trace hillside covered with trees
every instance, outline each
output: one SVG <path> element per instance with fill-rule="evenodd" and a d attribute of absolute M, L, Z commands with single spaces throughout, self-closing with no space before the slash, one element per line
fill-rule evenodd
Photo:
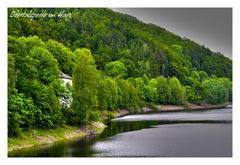
<path fill-rule="evenodd" d="M 68 125 L 77 126 L 86 124 L 90 121 L 100 120 L 103 112 L 110 112 L 122 109 L 134 111 L 146 106 L 154 107 L 155 104 L 164 104 L 185 105 L 189 103 L 202 104 L 220 104 L 232 100 L 232 61 L 220 53 L 215 52 L 188 39 L 180 37 L 156 25 L 144 23 L 131 16 L 115 12 L 109 9 L 86 9 L 35 9 L 25 9 L 9 8 L 9 15 L 14 11 L 40 13 L 59 13 L 63 10 L 67 13 L 71 13 L 71 19 L 49 18 L 8 18 L 8 132 L 9 136 L 20 136 L 22 131 L 34 128 L 53 128 Z M 68 84 L 64 87 L 59 76 L 61 71 L 73 77 L 73 85 Z M 68 99 L 73 97 L 71 106 L 59 103 L 60 98 Z"/>

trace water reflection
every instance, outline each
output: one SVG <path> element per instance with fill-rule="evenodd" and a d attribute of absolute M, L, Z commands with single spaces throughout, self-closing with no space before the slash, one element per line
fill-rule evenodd
<path fill-rule="evenodd" d="M 101 157 L 191 157 L 189 156 L 198 157 L 219 157 L 223 156 L 226 157 L 232 155 L 231 138 L 231 124 L 197 124 L 193 124 L 159 125 L 154 128 L 145 129 L 136 131 L 130 132 L 121 133 L 111 137 L 106 140 L 97 142 L 93 147 L 96 152 L 94 156 Z"/>
<path fill-rule="evenodd" d="M 232 110 L 230 109 L 219 109 L 217 110 L 197 111 L 176 112 L 175 113 L 171 112 L 159 113 L 151 113 L 147 115 L 145 114 L 130 115 L 122 117 L 122 118 L 113 119 L 113 121 L 119 122 L 120 121 L 161 121 L 165 120 L 174 121 L 189 121 L 187 120 L 194 121 L 198 121 L 209 120 L 213 121 L 226 120 L 232 120 Z"/>

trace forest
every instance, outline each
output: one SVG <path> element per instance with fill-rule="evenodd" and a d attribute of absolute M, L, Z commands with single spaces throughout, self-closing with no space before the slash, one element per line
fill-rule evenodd
<path fill-rule="evenodd" d="M 22 132 L 31 129 L 47 129 L 68 126 L 78 126 L 87 124 L 91 121 L 101 121 L 103 113 L 108 113 L 123 109 L 133 112 L 147 106 L 154 109 L 159 104 L 168 105 L 186 105 L 190 103 L 199 104 L 221 104 L 232 100 L 232 61 L 219 52 L 213 52 L 208 48 L 186 38 L 181 37 L 153 24 L 147 24 L 129 15 L 115 12 L 110 9 L 100 8 L 62 8 L 58 9 L 52 8 L 8 8 L 9 16 L 12 11 L 40 13 L 59 13 L 63 10 L 67 13 L 71 13 L 71 19 L 49 18 L 8 18 L 8 133 L 9 137 L 21 136 Z M 59 76 L 62 72 L 72 77 L 72 86 L 68 82 L 65 86 Z M 70 104 L 60 103 L 60 99 L 64 100 Z"/>

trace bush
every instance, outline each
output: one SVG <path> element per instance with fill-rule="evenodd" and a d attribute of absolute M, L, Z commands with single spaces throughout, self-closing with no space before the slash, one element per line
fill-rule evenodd
<path fill-rule="evenodd" d="M 157 105 L 153 103 L 149 103 L 149 108 L 153 109 L 155 111 L 159 111 L 160 109 L 161 108 Z"/>
<path fill-rule="evenodd" d="M 204 88 L 204 92 L 203 97 L 204 95 L 204 100 L 211 104 L 220 104 L 226 102 L 228 99 L 228 91 L 221 81 L 215 79 L 211 79 L 209 80 L 205 80 L 203 83 Z"/>

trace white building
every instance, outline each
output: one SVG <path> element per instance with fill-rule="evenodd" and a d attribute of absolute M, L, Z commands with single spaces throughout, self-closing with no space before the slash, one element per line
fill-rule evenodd
<path fill-rule="evenodd" d="M 60 103 L 67 107 L 71 107 L 70 106 L 72 103 L 72 94 L 70 90 L 69 92 L 67 88 L 66 88 L 66 84 L 69 83 L 72 87 L 72 77 L 69 76 L 62 72 L 60 74 L 60 78 L 64 81 L 62 85 L 67 89 L 66 90 L 66 97 L 63 97 L 60 99 Z M 69 98 L 69 93 L 70 91 L 70 96 Z"/>
<path fill-rule="evenodd" d="M 62 72 L 60 74 L 60 78 L 64 81 L 64 85 L 66 85 L 67 82 L 69 82 L 71 86 L 72 84 L 72 77 L 69 76 Z"/>

